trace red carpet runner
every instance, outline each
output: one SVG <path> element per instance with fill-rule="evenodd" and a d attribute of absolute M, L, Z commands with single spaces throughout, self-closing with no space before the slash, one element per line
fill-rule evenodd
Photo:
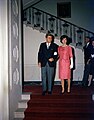
<path fill-rule="evenodd" d="M 66 91 L 63 95 L 60 94 L 61 90 L 61 86 L 57 85 L 54 86 L 52 95 L 45 94 L 47 95 L 44 96 L 40 95 L 42 94 L 42 90 L 41 86 L 35 85 L 37 86 L 25 86 L 23 91 L 26 92 L 32 92 L 31 98 L 28 102 L 28 108 L 24 111 L 25 116 L 24 120 L 94 120 L 94 102 L 92 100 L 92 95 L 94 92 L 94 88 L 92 87 L 84 88 L 80 86 L 74 85 L 76 86 L 72 86 L 71 91 L 71 93 L 67 93 Z"/>

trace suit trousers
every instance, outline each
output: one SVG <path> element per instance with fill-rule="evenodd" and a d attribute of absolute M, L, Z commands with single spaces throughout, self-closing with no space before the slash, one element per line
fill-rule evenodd
<path fill-rule="evenodd" d="M 47 91 L 47 88 L 50 93 L 52 90 L 52 84 L 54 79 L 54 75 L 55 67 L 50 67 L 48 63 L 47 62 L 46 66 L 41 68 L 41 72 L 42 84 L 42 89 L 43 91 Z"/>
<path fill-rule="evenodd" d="M 84 72 L 82 84 L 85 86 L 88 84 L 88 80 L 90 71 L 90 63 L 88 64 L 86 64 L 84 70 Z"/>

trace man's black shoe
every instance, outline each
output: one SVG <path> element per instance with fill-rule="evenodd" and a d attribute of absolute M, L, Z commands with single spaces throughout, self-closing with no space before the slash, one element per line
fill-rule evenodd
<path fill-rule="evenodd" d="M 43 97 L 44 96 L 46 92 L 44 90 L 42 93 Z"/>
<path fill-rule="evenodd" d="M 83 87 L 87 87 L 87 84 L 83 83 L 82 85 Z"/>
<path fill-rule="evenodd" d="M 52 94 L 52 92 L 50 91 L 48 91 L 48 94 Z"/>

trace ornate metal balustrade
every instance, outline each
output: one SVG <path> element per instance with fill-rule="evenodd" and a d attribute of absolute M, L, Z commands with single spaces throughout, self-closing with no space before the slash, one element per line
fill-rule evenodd
<path fill-rule="evenodd" d="M 71 23 L 62 19 L 59 18 L 43 11 L 33 7 L 30 7 L 24 10 L 24 16 L 23 20 L 25 24 L 34 28 L 34 29 L 38 29 L 41 32 L 47 33 L 49 32 L 55 35 L 55 37 L 59 38 L 60 36 L 64 34 L 69 36 L 70 37 L 72 41 L 70 42 L 76 47 L 83 48 L 81 47 L 85 44 L 84 43 L 85 36 L 94 36 L 94 33 L 87 30 Z"/>

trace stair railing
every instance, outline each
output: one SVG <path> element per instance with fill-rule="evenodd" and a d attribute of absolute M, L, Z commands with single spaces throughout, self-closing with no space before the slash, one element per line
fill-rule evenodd
<path fill-rule="evenodd" d="M 94 36 L 94 33 L 90 31 L 78 26 L 71 23 L 67 21 L 55 16 L 43 11 L 33 7 L 30 7 L 24 10 L 24 15 L 23 20 L 26 25 L 29 26 L 33 27 L 33 29 L 37 29 L 41 32 L 47 33 L 51 33 L 55 35 L 55 37 L 59 38 L 60 36 L 64 34 L 64 35 L 68 35 L 71 39 L 72 40 L 71 43 L 76 47 L 83 48 L 81 47 L 85 44 L 84 43 L 85 36 Z"/>

